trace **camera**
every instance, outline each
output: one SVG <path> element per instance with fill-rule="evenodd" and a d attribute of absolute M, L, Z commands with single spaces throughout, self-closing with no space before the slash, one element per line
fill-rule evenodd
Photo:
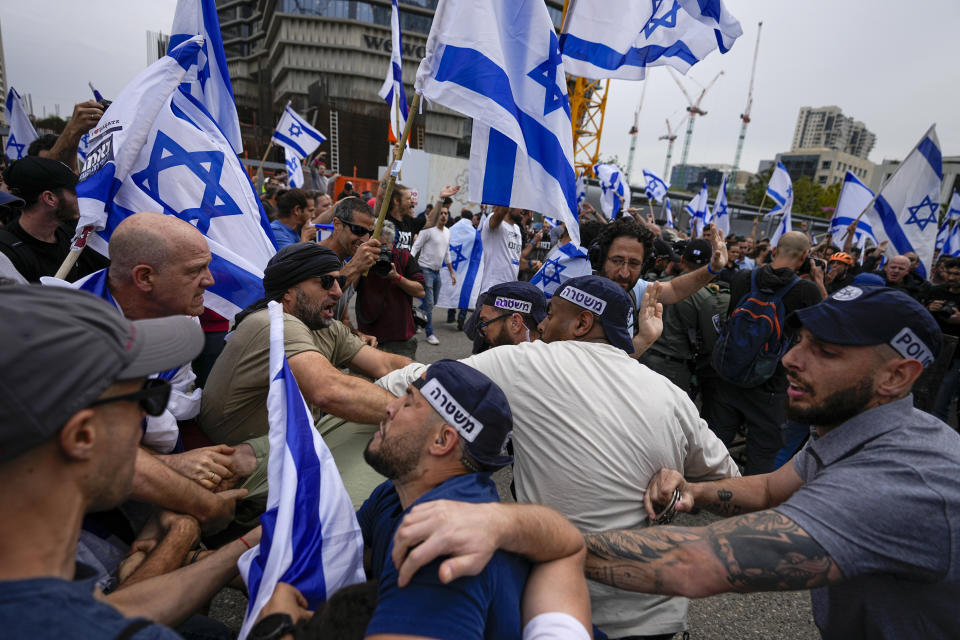
<path fill-rule="evenodd" d="M 380 248 L 380 252 L 376 261 L 370 270 L 373 274 L 384 279 L 388 275 L 393 268 L 393 262 L 392 249 L 387 245 L 382 245 Z"/>
<path fill-rule="evenodd" d="M 946 321 L 957 311 L 957 307 L 956 303 L 949 301 L 945 301 L 943 305 L 940 309 L 933 313 L 934 317 L 939 321 Z"/>

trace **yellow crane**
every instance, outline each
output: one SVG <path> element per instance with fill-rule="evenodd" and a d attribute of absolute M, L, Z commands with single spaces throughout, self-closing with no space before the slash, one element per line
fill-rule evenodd
<path fill-rule="evenodd" d="M 575 172 L 580 174 L 593 176 L 593 166 L 599 162 L 599 149 L 603 128 L 605 111 L 610 79 L 594 80 L 568 75 L 567 79 L 568 93 L 570 101 Z M 565 21 L 570 0 L 564 0 L 561 26 Z"/>

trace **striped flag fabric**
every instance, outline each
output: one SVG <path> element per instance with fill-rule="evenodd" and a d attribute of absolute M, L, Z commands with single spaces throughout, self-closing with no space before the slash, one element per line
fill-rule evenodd
<path fill-rule="evenodd" d="M 602 193 L 601 198 L 601 209 L 608 219 L 614 220 L 619 217 L 622 210 L 630 205 L 631 193 L 623 173 L 615 164 L 597 164 L 592 168 L 600 183 Z"/>
<path fill-rule="evenodd" d="M 447 269 L 440 269 L 441 287 L 436 306 L 451 309 L 475 309 L 483 274 L 482 243 L 480 230 L 473 227 L 471 219 L 461 219 L 450 228 L 450 250 L 451 265 L 458 281 L 454 285 Z"/>
<path fill-rule="evenodd" d="M 703 235 L 704 228 L 709 221 L 710 210 L 708 200 L 709 196 L 706 181 L 704 179 L 700 192 L 688 204 L 685 209 L 690 216 L 691 237 L 695 238 Z"/>
<path fill-rule="evenodd" d="M 314 152 L 327 139 L 320 132 L 305 121 L 297 112 L 293 110 L 289 101 L 277 126 L 272 135 L 272 140 L 284 148 L 289 185 L 293 188 L 303 187 L 304 181 L 302 166 L 302 161 Z"/>
<path fill-rule="evenodd" d="M 729 235 L 730 231 L 730 217 L 727 199 L 727 174 L 724 174 L 721 185 L 717 193 L 711 219 L 715 226 L 723 232 L 724 236 Z"/>
<path fill-rule="evenodd" d="M 861 236 L 865 235 L 877 243 L 874 233 L 874 228 L 879 221 L 872 209 L 861 215 L 869 206 L 874 197 L 874 193 L 851 172 L 847 171 L 836 208 L 832 217 L 829 230 L 832 235 L 834 244 L 839 247 L 844 246 L 847 227 L 859 218 L 853 241 L 858 245 L 861 241 Z"/>
<path fill-rule="evenodd" d="M 664 180 L 651 171 L 644 169 L 643 174 L 645 181 L 645 194 L 647 198 L 656 202 L 660 202 L 667 194 L 669 187 Z"/>
<path fill-rule="evenodd" d="M 586 275 L 591 275 L 592 271 L 588 254 L 581 248 L 572 242 L 554 247 L 546 257 L 542 266 L 531 279 L 530 283 L 542 289 L 548 300 L 564 282 L 571 278 Z"/>
<path fill-rule="evenodd" d="M 270 386 L 267 403 L 269 423 L 268 493 L 267 510 L 261 517 L 262 533 L 260 544 L 245 552 L 238 561 L 238 567 L 249 592 L 248 606 L 239 636 L 240 640 L 246 638 L 278 582 L 290 583 L 304 595 L 310 609 L 314 610 L 340 588 L 364 581 L 362 534 L 350 499 L 343 485 L 332 455 L 313 424 L 313 420 L 288 364 L 284 351 L 284 314 L 280 303 L 272 301 L 268 304 L 270 319 Z"/>
<path fill-rule="evenodd" d="M 773 206 L 764 216 L 764 220 L 769 219 L 778 213 L 782 215 L 791 213 L 794 197 L 791 177 L 782 162 L 778 162 L 768 184 L 766 191 L 766 197 L 773 201 Z"/>
<path fill-rule="evenodd" d="M 952 222 L 952 227 L 946 237 L 943 245 L 937 248 L 945 255 L 949 255 L 955 257 L 960 256 L 960 193 L 955 189 L 950 200 L 944 220 L 944 226 L 949 226 Z"/>
<path fill-rule="evenodd" d="M 389 108 L 389 131 L 388 136 L 391 143 L 399 141 L 409 114 L 402 73 L 402 36 L 399 21 L 399 10 L 397 0 L 392 0 L 391 18 L 392 45 L 390 62 L 384 83 L 377 94 L 385 100 Z"/>
<path fill-rule="evenodd" d="M 664 205 L 666 220 L 665 226 L 669 228 L 675 228 L 675 225 L 673 217 L 671 204 L 669 198 L 665 198 Z"/>
<path fill-rule="evenodd" d="M 15 89 L 11 86 L 8 92 L 5 105 L 6 111 L 6 117 L 9 127 L 9 131 L 5 147 L 5 155 L 9 160 L 14 161 L 26 156 L 29 145 L 39 137 L 27 115 L 22 99 Z"/>

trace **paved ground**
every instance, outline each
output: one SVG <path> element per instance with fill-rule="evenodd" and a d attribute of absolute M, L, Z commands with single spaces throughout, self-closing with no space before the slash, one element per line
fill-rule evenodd
<path fill-rule="evenodd" d="M 746 640 L 776 638 L 786 640 L 818 638 L 819 634 L 814 626 L 807 592 L 761 594 L 729 594 L 692 601 L 689 612 L 690 638 L 694 640 L 720 640 L 741 639 Z M 427 363 L 444 358 L 460 358 L 470 354 L 471 344 L 464 334 L 456 330 L 455 324 L 445 324 L 446 310 L 436 309 L 434 316 L 434 327 L 441 344 L 435 346 L 427 344 L 423 333 L 418 333 L 417 360 Z M 242 593 L 233 589 L 225 589 L 215 598 L 210 614 L 238 631 L 246 606 L 246 599 Z M 694 526 L 707 524 L 717 518 L 705 512 L 695 515 L 682 514 L 673 523 L 679 526 Z M 509 469 L 495 475 L 502 499 L 510 500 L 509 488 L 510 478 Z"/>

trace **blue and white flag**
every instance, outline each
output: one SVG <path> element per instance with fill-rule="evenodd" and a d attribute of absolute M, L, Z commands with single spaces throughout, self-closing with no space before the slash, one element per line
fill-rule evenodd
<path fill-rule="evenodd" d="M 186 92 L 202 103 L 237 155 L 243 150 L 240 128 L 235 101 L 225 55 L 215 0 L 178 0 L 169 40 L 168 55 L 180 44 L 198 35 L 203 37 L 202 49 L 196 61 L 184 78 Z"/>
<path fill-rule="evenodd" d="M 302 159 L 312 154 L 326 139 L 320 132 L 305 121 L 297 112 L 292 110 L 289 101 L 277 126 L 272 135 L 272 140 L 276 143 L 295 152 Z"/>
<path fill-rule="evenodd" d="M 766 196 L 773 200 L 774 205 L 764 216 L 765 220 L 770 218 L 776 214 L 790 214 L 792 210 L 792 206 L 794 197 L 792 182 L 789 173 L 782 162 L 778 162 L 769 182 L 766 191 Z"/>
<path fill-rule="evenodd" d="M 582 172 L 577 176 L 576 187 L 576 203 L 578 211 L 582 205 L 586 200 L 586 186 L 583 173 Z"/>
<path fill-rule="evenodd" d="M 248 608 L 239 635 L 240 640 L 246 638 L 278 582 L 290 583 L 304 595 L 310 610 L 314 610 L 340 588 L 365 581 L 363 566 L 363 538 L 351 501 L 343 485 L 333 456 L 313 425 L 313 420 L 289 366 L 284 351 L 284 314 L 280 303 L 269 302 L 270 326 L 269 392 L 267 402 L 269 426 L 268 493 L 266 512 L 260 517 L 262 532 L 260 544 L 244 553 L 238 561 L 238 567 L 249 592 Z"/>
<path fill-rule="evenodd" d="M 6 117 L 9 128 L 5 149 L 5 155 L 9 160 L 14 161 L 26 156 L 29 145 L 39 137 L 27 115 L 22 99 L 13 87 L 10 87 L 6 100 Z"/>
<path fill-rule="evenodd" d="M 447 269 L 440 269 L 441 287 L 436 306 L 443 308 L 462 309 L 474 309 L 479 295 L 483 272 L 481 231 L 473 227 L 471 219 L 462 218 L 450 228 L 450 241 L 449 250 L 451 262 L 457 281 L 454 285 Z"/>
<path fill-rule="evenodd" d="M 665 197 L 668 191 L 669 187 L 662 179 L 651 171 L 644 169 L 643 174 L 645 181 L 645 194 L 648 199 L 659 202 Z"/>
<path fill-rule="evenodd" d="M 874 230 L 878 243 L 888 239 L 886 256 L 890 257 L 915 251 L 921 261 L 916 270 L 924 279 L 931 270 L 936 238 L 942 173 L 942 157 L 935 126 L 931 126 L 914 149 L 898 167 L 894 174 L 881 189 L 873 205 L 879 221 Z"/>
<path fill-rule="evenodd" d="M 316 242 L 321 242 L 331 236 L 334 230 L 334 224 L 316 224 L 314 225 L 317 229 L 317 233 Z"/>
<path fill-rule="evenodd" d="M 709 196 L 706 181 L 704 180 L 700 192 L 688 204 L 685 209 L 690 216 L 691 237 L 695 238 L 703 235 L 704 228 L 709 221 L 710 212 L 708 200 Z"/>
<path fill-rule="evenodd" d="M 792 231 L 792 217 L 791 212 L 788 208 L 782 215 L 779 223 L 771 238 L 770 243 L 770 247 L 776 247 L 783 234 Z"/>
<path fill-rule="evenodd" d="M 288 184 L 290 188 L 299 188 L 303 186 L 304 178 L 302 167 L 302 159 L 297 153 L 288 147 L 284 147 L 285 157 L 285 164 L 287 169 L 288 179 Z"/>
<path fill-rule="evenodd" d="M 671 204 L 669 198 L 664 198 L 664 205 L 666 221 L 665 226 L 669 228 L 675 228 L 675 225 L 673 217 Z"/>
<path fill-rule="evenodd" d="M 683 73 L 716 49 L 725 54 L 742 33 L 741 25 L 726 9 L 721 0 L 654 0 L 647 2 L 632 0 L 570 0 L 560 41 L 567 73 L 592 79 L 611 78 L 644 80 L 647 67 L 669 65 Z"/>
<path fill-rule="evenodd" d="M 101 93 L 95 88 L 91 81 L 88 81 L 88 85 L 92 92 L 95 100 L 95 101 L 103 103 L 105 99 Z"/>
<path fill-rule="evenodd" d="M 563 63 L 551 18 L 542 0 L 446 0 L 437 7 L 426 48 L 426 54 L 417 72 L 416 88 L 424 97 L 473 118 L 470 172 L 471 201 L 558 213 L 573 240 L 579 243 L 579 230 L 570 109 Z"/>
<path fill-rule="evenodd" d="M 541 268 L 535 273 L 530 282 L 543 290 L 545 296 L 549 299 L 560 286 L 567 280 L 571 278 L 592 274 L 591 264 L 587 253 L 572 241 L 565 244 L 554 247 L 546 257 Z"/>
<path fill-rule="evenodd" d="M 408 116 L 408 106 L 403 82 L 402 65 L 402 41 L 399 20 L 398 0 L 392 0 L 391 21 L 392 41 L 391 58 L 384 83 L 377 94 L 385 100 L 389 108 L 389 120 L 390 142 L 400 141 Z"/>
<path fill-rule="evenodd" d="M 832 235 L 832 243 L 843 248 L 847 231 L 847 227 L 859 218 L 853 242 L 859 245 L 862 235 L 866 234 L 870 238 L 877 243 L 874 231 L 878 218 L 872 209 L 861 215 L 869 206 L 875 194 L 859 180 L 853 173 L 848 171 L 831 221 L 829 231 Z"/>
<path fill-rule="evenodd" d="M 949 255 L 955 257 L 960 256 L 960 195 L 955 188 L 952 194 L 944 219 L 943 227 L 953 225 L 943 244 L 936 248 L 945 255 Z M 940 237 L 938 232 L 937 242 L 940 243 Z"/>
<path fill-rule="evenodd" d="M 624 207 L 629 207 L 631 197 L 630 190 L 623 173 L 615 164 L 599 164 L 594 166 L 593 170 L 600 183 L 602 192 L 601 199 L 601 209 L 608 219 L 617 219 Z"/>
<path fill-rule="evenodd" d="M 89 236 L 90 246 L 107 256 L 109 236 L 122 220 L 138 211 L 154 211 L 176 216 L 196 226 L 205 236 L 212 255 L 211 271 L 216 283 L 207 289 L 205 305 L 227 319 L 263 296 L 262 270 L 276 249 L 267 218 L 243 166 L 203 104 L 180 88 L 186 70 L 195 64 L 203 42 L 199 36 L 188 40 L 136 76 L 113 101 L 96 128 L 90 130 L 89 153 L 76 190 L 81 214 L 74 249 L 79 246 L 87 226 L 99 232 Z"/>
<path fill-rule="evenodd" d="M 725 237 L 730 234 L 730 217 L 727 199 L 727 175 L 724 174 L 721 185 L 718 191 L 715 201 L 711 219 L 716 228 L 722 231 Z"/>

